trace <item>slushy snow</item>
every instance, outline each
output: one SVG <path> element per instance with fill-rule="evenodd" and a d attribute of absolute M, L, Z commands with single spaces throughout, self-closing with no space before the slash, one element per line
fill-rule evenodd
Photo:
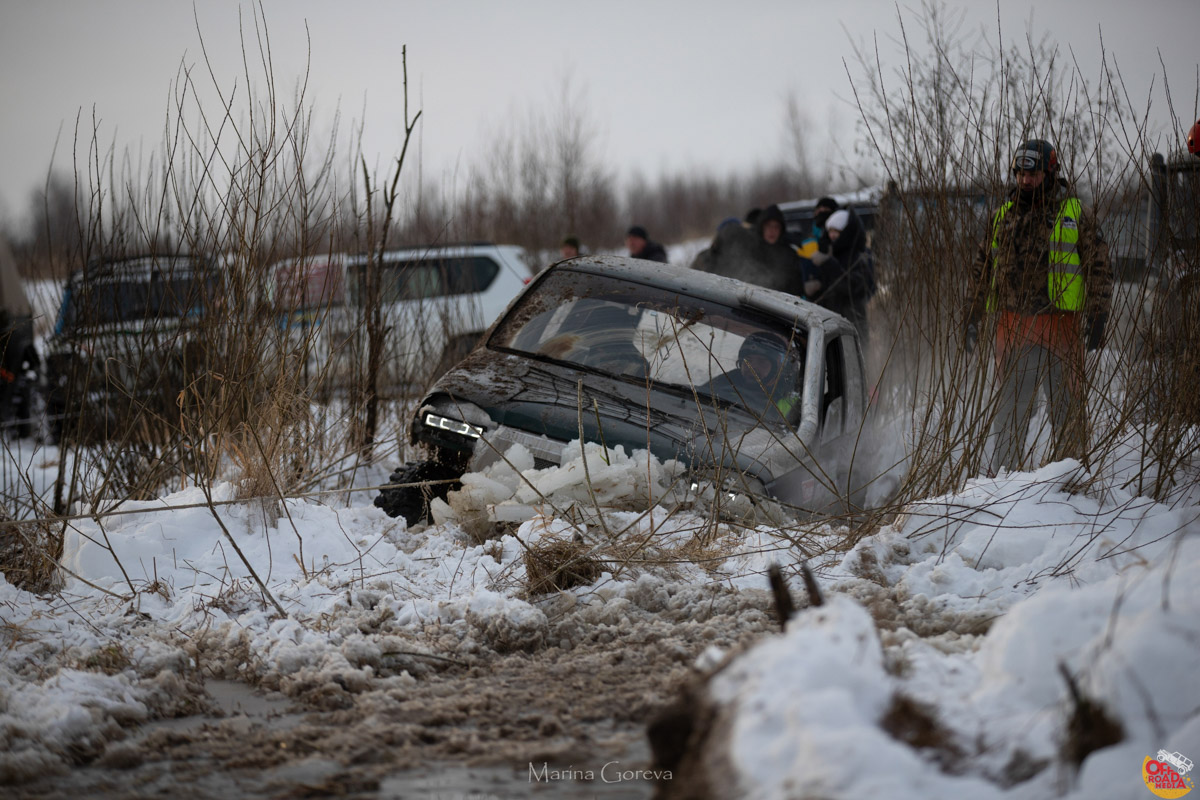
<path fill-rule="evenodd" d="M 616 624 L 650 593 L 682 597 L 697 585 L 735 594 L 766 589 L 766 566 L 780 563 L 796 597 L 804 597 L 799 564 L 812 565 L 829 603 L 799 610 L 783 633 L 766 637 L 743 653 L 706 652 L 698 668 L 732 658 L 708 683 L 709 696 L 730 722 L 725 756 L 745 797 L 902 798 L 1134 798 L 1147 795 L 1140 776 L 1143 759 L 1162 749 L 1200 756 L 1200 502 L 1185 494 L 1158 504 L 1125 489 L 1120 475 L 1092 476 L 1074 461 L 970 482 L 958 493 L 917 503 L 849 550 L 837 548 L 846 532 L 818 522 L 784 534 L 772 527 L 713 526 L 701 507 L 667 510 L 677 464 L 661 464 L 644 452 L 606 451 L 574 442 L 564 467 L 538 471 L 520 450 L 482 474 L 465 476 L 462 490 L 434 508 L 437 523 L 412 529 L 371 506 L 371 494 L 267 503 L 233 501 L 233 484 L 215 486 L 210 508 L 197 488 L 121 507 L 131 513 L 75 522 L 66 539 L 61 592 L 35 596 L 0 580 L 0 781 L 21 781 L 97 756 L 126 727 L 195 711 L 182 706 L 199 659 L 220 675 L 291 693 L 337 676 L 341 686 L 404 685 L 422 676 L 419 658 L 400 672 L 382 667 L 391 652 L 422 653 L 464 661 L 489 653 L 536 650 L 548 644 L 547 609 Z M 581 540 L 606 566 L 597 582 L 545 596 L 526 596 L 524 556 L 541 542 Z M 1064 668 L 1125 732 L 1121 743 L 1090 753 L 1078 773 L 1061 757 L 1072 709 Z M 899 698 L 925 709 L 941 731 L 940 746 L 914 747 L 880 723 Z M 636 567 L 620 564 L 606 536 L 639 544 Z M 258 581 L 287 615 L 279 618 Z"/>

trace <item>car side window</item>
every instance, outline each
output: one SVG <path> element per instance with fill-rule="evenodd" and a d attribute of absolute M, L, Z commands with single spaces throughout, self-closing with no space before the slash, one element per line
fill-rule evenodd
<path fill-rule="evenodd" d="M 484 291 L 489 287 L 499 273 L 500 267 L 493 259 L 483 256 L 476 256 L 471 258 L 455 259 L 446 264 L 446 290 L 448 294 L 470 294 Z"/>
<path fill-rule="evenodd" d="M 392 262 L 384 266 L 382 286 L 384 304 L 479 293 L 487 289 L 494 281 L 500 270 L 499 265 L 490 258 L 482 256 L 471 257 L 405 261 L 401 263 Z M 362 284 L 367 265 L 359 267 L 358 283 Z M 356 299 L 362 293 L 355 287 Z"/>
<path fill-rule="evenodd" d="M 418 300 L 442 296 L 447 294 L 442 278 L 440 266 L 437 262 L 417 262 L 407 266 L 403 273 L 399 299 L 406 300 Z"/>
<path fill-rule="evenodd" d="M 827 441 L 842 435 L 846 417 L 845 354 L 842 337 L 835 337 L 826 345 L 823 395 L 821 404 L 822 440 Z"/>

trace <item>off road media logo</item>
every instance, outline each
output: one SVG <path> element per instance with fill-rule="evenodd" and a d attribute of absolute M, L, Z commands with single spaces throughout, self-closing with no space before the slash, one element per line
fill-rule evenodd
<path fill-rule="evenodd" d="M 1155 757 L 1146 757 L 1143 763 L 1142 776 L 1148 790 L 1159 798 L 1180 798 L 1189 793 L 1194 786 L 1193 780 L 1186 775 L 1193 767 L 1193 762 L 1178 752 L 1170 753 L 1160 749 Z"/>

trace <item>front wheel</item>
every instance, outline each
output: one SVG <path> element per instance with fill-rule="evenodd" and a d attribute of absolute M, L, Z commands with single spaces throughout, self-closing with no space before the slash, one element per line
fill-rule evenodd
<path fill-rule="evenodd" d="M 392 517 L 404 517 L 409 527 L 429 517 L 429 503 L 435 498 L 444 499 L 450 490 L 459 488 L 461 484 L 458 480 L 462 471 L 435 461 L 407 462 L 391 473 L 388 484 L 374 500 L 374 505 Z"/>

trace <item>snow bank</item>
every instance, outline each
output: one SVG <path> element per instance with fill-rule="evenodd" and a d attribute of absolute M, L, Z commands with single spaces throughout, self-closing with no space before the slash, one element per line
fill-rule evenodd
<path fill-rule="evenodd" d="M 732 722 L 726 754 L 747 796 L 861 797 L 873 792 L 895 797 L 1135 798 L 1142 795 L 1141 762 L 1159 751 L 1200 754 L 1200 582 L 1200 509 L 1164 506 L 1118 492 L 1104 491 L 1105 501 L 1074 491 L 1082 474 L 1077 463 L 1063 462 L 1032 473 L 975 481 L 960 494 L 918 504 L 894 526 L 862 542 L 824 577 L 835 581 L 830 605 L 801 612 L 784 635 L 757 646 L 712 680 L 709 693 Z M 1120 743 L 1091 752 L 1077 774 L 1062 756 L 1074 709 L 1063 668 L 1124 732 Z M 917 747 L 883 723 L 887 707 L 897 696 L 915 702 L 936 723 L 938 734 Z"/>
<path fill-rule="evenodd" d="M 873 796 L 937 798 L 987 798 L 1001 796 L 992 785 L 978 779 L 938 775 L 914 750 L 888 736 L 877 724 L 889 705 L 896 686 L 885 671 L 882 648 L 871 617 L 862 607 L 847 597 L 833 597 L 827 605 L 811 610 L 790 622 L 786 634 L 756 646 L 712 680 L 710 694 L 732 717 L 727 743 L 728 755 L 736 771 L 739 797 L 856 797 Z"/>

